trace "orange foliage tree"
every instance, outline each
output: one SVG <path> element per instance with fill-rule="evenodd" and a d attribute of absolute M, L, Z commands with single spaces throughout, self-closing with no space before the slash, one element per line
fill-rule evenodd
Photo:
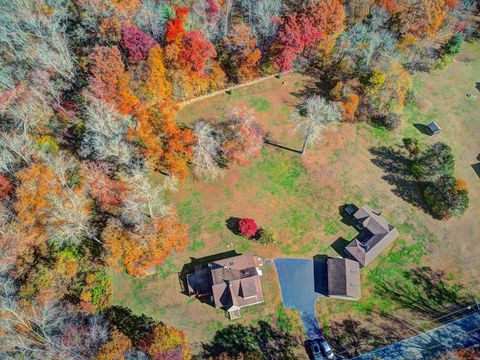
<path fill-rule="evenodd" d="M 154 359 L 179 359 L 190 360 L 191 358 L 189 345 L 186 340 L 186 336 L 182 331 L 175 328 L 169 327 L 163 324 L 158 324 L 146 338 L 141 341 L 140 347 L 150 355 Z"/>
<path fill-rule="evenodd" d="M 316 26 L 324 36 L 320 44 L 320 49 L 327 54 L 331 51 L 335 43 L 335 39 L 343 30 L 345 18 L 345 11 L 341 0 L 322 0 L 314 2 L 310 7 L 308 12 L 312 14 Z"/>
<path fill-rule="evenodd" d="M 195 140 L 193 132 L 189 129 L 180 129 L 174 118 L 173 108 L 171 104 L 163 103 L 154 111 L 145 107 L 139 108 L 135 114 L 138 125 L 131 134 L 137 141 L 142 146 L 144 155 L 150 168 L 155 171 L 165 171 L 183 180 L 188 172 L 188 165 L 192 158 L 193 154 L 192 146 Z"/>
<path fill-rule="evenodd" d="M 107 262 L 113 266 L 117 266 L 121 264 L 130 275 L 138 277 L 142 277 L 150 274 L 154 271 L 154 267 L 159 265 L 169 256 L 171 252 L 184 250 L 188 241 L 186 227 L 179 224 L 175 210 L 165 216 L 154 216 L 145 224 L 138 225 L 128 229 L 123 226 L 117 219 L 110 218 L 102 234 L 104 245 L 108 255 Z"/>
<path fill-rule="evenodd" d="M 249 27 L 245 25 L 235 25 L 232 34 L 225 40 L 231 56 L 231 60 L 237 69 L 236 73 L 238 81 L 246 81 L 257 78 L 259 75 L 259 65 L 261 57 L 261 51 L 257 47 L 257 41 Z"/>
<path fill-rule="evenodd" d="M 101 346 L 97 354 L 95 359 L 99 360 L 123 359 L 124 352 L 133 347 L 132 341 L 115 327 L 114 326 L 111 332 L 110 331 L 109 341 Z"/>
<path fill-rule="evenodd" d="M 434 38 L 446 18 L 448 12 L 458 4 L 454 1 L 446 0 L 421 0 L 411 3 L 403 0 L 400 4 L 400 9 L 397 16 L 400 20 L 401 30 L 402 35 L 412 34 L 416 37 L 421 38 L 427 37 L 430 38 Z"/>
<path fill-rule="evenodd" d="M 172 94 L 171 85 L 167 78 L 167 73 L 163 61 L 164 56 L 163 51 L 159 44 L 150 49 L 147 61 L 148 68 L 149 70 L 146 82 L 147 95 L 148 101 L 151 104 L 161 102 L 165 100 L 170 99 Z"/>
<path fill-rule="evenodd" d="M 343 120 L 346 121 L 352 121 L 354 118 L 354 116 L 359 104 L 359 97 L 356 93 L 351 93 L 351 94 L 347 96 L 345 100 L 342 103 L 343 111 L 344 109 L 343 116 Z"/>

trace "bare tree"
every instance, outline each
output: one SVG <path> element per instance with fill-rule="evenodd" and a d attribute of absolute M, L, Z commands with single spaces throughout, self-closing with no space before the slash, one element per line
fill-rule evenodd
<path fill-rule="evenodd" d="M 138 170 L 136 170 L 133 175 L 124 180 L 128 185 L 128 189 L 123 199 L 122 218 L 124 222 L 134 225 L 138 225 L 146 223 L 155 216 L 160 215 L 165 215 L 169 213 L 172 208 L 165 203 L 164 192 L 168 190 L 172 191 L 176 190 L 175 185 L 176 182 L 174 178 L 166 178 L 165 182 L 159 186 L 152 185 L 152 181 L 147 178 L 145 174 Z"/>
<path fill-rule="evenodd" d="M 323 132 L 326 128 L 332 124 L 340 121 L 341 117 L 341 111 L 339 105 L 332 101 L 328 101 L 321 97 L 316 95 L 307 99 L 303 105 L 302 108 L 294 112 L 292 116 L 298 128 L 306 135 L 304 149 L 306 144 L 314 144 L 320 142 L 322 138 Z"/>
<path fill-rule="evenodd" d="M 6 173 L 14 172 L 19 166 L 30 163 L 32 156 L 35 152 L 35 146 L 28 136 L 23 135 L 17 132 L 0 132 L 0 171 Z"/>
<path fill-rule="evenodd" d="M 31 70 L 44 70 L 67 81 L 71 80 L 74 75 L 74 66 L 65 37 L 64 19 L 66 4 L 48 7 L 54 13 L 48 14 L 42 10 L 45 5 L 43 1 L 14 0 L 0 3 L 0 57 L 2 65 L 0 65 L 1 81 L 0 86 L 10 88 L 19 80 L 27 79 Z M 9 77 L 4 74 L 14 68 L 16 70 Z"/>
<path fill-rule="evenodd" d="M 195 176 L 211 180 L 218 178 L 222 173 L 218 162 L 221 149 L 221 140 L 218 134 L 216 134 L 212 126 L 208 122 L 200 121 L 195 124 L 194 129 L 197 141 L 193 148 L 193 168 Z"/>
<path fill-rule="evenodd" d="M 112 105 L 107 103 L 103 100 L 94 98 L 93 96 L 87 96 L 87 105 L 84 112 L 85 116 L 85 135 L 82 143 L 81 154 L 84 156 L 90 156 L 96 160 L 107 161 L 121 165 L 127 165 L 131 163 L 133 156 L 133 147 L 125 138 L 128 131 L 132 124 L 130 117 L 119 114 Z"/>
<path fill-rule="evenodd" d="M 274 38 L 278 25 L 274 18 L 280 18 L 282 10 L 282 0 L 243 0 L 241 3 L 243 8 L 246 13 L 250 27 L 258 41 L 259 46 L 262 50 L 266 50 L 271 44 Z"/>

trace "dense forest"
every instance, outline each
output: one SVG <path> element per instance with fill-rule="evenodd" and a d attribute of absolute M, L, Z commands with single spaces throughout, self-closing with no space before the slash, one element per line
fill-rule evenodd
<path fill-rule="evenodd" d="M 126 309 L 111 306 L 111 287 L 108 272 L 119 268 L 136 277 L 148 276 L 173 252 L 180 251 L 188 244 L 188 226 L 180 223 L 175 209 L 163 196 L 190 175 L 201 181 L 211 181 L 227 171 L 229 162 L 245 166 L 261 153 L 265 133 L 249 109 L 231 109 L 223 123 L 199 122 L 189 129 L 175 116 L 181 102 L 254 79 L 293 70 L 306 71 L 320 83 L 292 117 L 314 146 L 327 123 L 371 121 L 393 130 L 400 122 L 399 112 L 412 98 L 412 73 L 448 66 L 463 40 L 476 35 L 475 16 L 478 11 L 475 0 L 286 0 L 0 0 L 0 358 L 5 359 L 190 359 L 189 343 L 181 331 L 132 314 Z M 416 151 L 416 175 L 425 177 L 433 150 Z M 450 199 L 461 186 L 445 176 L 452 193 L 445 194 L 445 185 L 425 190 L 434 207 L 438 191 Z M 437 209 L 442 218 L 457 212 Z"/>

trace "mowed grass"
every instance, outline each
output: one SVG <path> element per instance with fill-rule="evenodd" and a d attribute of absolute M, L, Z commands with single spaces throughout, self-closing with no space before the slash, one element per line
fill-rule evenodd
<path fill-rule="evenodd" d="M 415 79 L 416 102 L 405 109 L 401 128 L 392 133 L 366 124 L 340 124 L 336 130 L 327 132 L 322 143 L 301 157 L 296 153 L 269 146 L 265 147 L 259 159 L 253 159 L 248 167 L 231 166 L 220 179 L 208 184 L 188 178 L 169 198 L 177 208 L 180 220 L 189 226 L 189 244 L 186 251 L 172 255 L 155 274 L 139 281 L 123 273 L 113 274 L 114 302 L 130 308 L 136 313 L 144 313 L 168 324 L 185 330 L 194 345 L 210 339 L 216 331 L 230 323 L 221 311 L 180 293 L 178 274 L 191 259 L 233 250 L 242 253 L 250 252 L 265 259 L 283 256 L 309 258 L 319 254 L 338 256 L 337 247 L 357 235 L 354 229 L 342 222 L 338 207 L 346 203 L 369 204 L 380 211 L 401 233 L 399 240 L 378 259 L 362 271 L 362 299 L 358 303 L 323 299 L 319 302 L 318 314 L 326 330 L 333 319 L 349 316 L 370 316 L 397 311 L 397 303 L 375 291 L 385 282 L 401 281 L 402 270 L 424 265 L 453 274 L 454 278 L 472 287 L 478 286 L 479 270 L 472 259 L 478 259 L 480 249 L 479 206 L 479 179 L 472 168 L 478 148 L 479 91 L 475 89 L 476 71 L 480 65 L 480 45 L 467 43 L 456 62 L 443 71 L 417 75 Z M 457 161 L 456 171 L 469 185 L 471 197 L 470 208 L 464 216 L 441 222 L 435 220 L 394 193 L 382 170 L 372 162 L 371 148 L 384 145 L 393 146 L 400 143 L 403 136 L 412 136 L 426 142 L 445 141 L 453 148 Z M 200 119 L 223 121 L 229 108 L 237 106 L 252 106 L 256 115 L 272 139 L 281 144 L 296 149 L 301 148 L 302 140 L 288 116 L 301 100 L 295 95 L 310 79 L 291 73 L 280 80 L 275 79 L 191 105 L 180 112 L 176 118 L 188 126 Z M 264 304 L 250 308 L 243 313 L 240 323 L 285 316 L 279 309 L 280 295 L 274 269 L 269 265 L 262 280 L 266 300 Z M 280 242 L 276 245 L 264 246 L 236 235 L 229 230 L 226 221 L 231 217 L 252 217 L 259 225 L 273 232 Z M 424 124 L 436 120 L 444 130 L 437 137 L 430 137 L 419 132 L 413 124 Z M 466 98 L 466 92 L 477 94 L 476 98 Z"/>

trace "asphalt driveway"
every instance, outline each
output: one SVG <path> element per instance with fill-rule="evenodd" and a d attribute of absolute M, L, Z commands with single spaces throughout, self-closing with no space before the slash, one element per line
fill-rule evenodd
<path fill-rule="evenodd" d="M 308 339 L 314 339 L 321 337 L 321 330 L 316 317 L 314 307 L 316 299 L 326 293 L 326 262 L 320 259 L 316 260 L 289 258 L 278 258 L 274 260 L 281 289 L 282 298 L 284 306 L 295 308 L 299 311 L 303 322 Z"/>

